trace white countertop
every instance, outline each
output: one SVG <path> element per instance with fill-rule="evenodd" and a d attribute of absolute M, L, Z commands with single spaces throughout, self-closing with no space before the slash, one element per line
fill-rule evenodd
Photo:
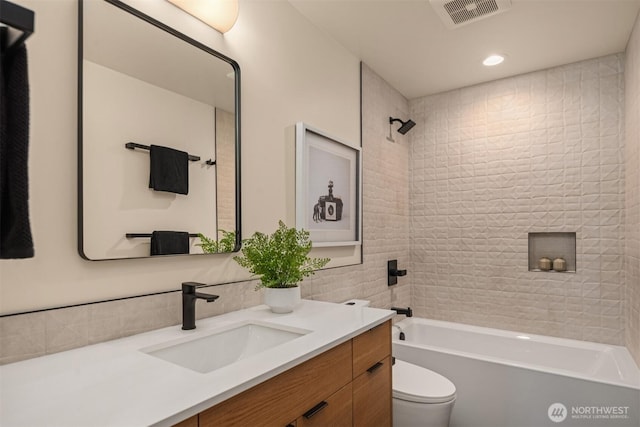
<path fill-rule="evenodd" d="M 264 305 L 196 321 L 197 329 L 184 332 L 179 325 L 129 337 L 6 365 L 0 367 L 0 425 L 4 427 L 25 426 L 31 427 L 142 426 L 171 426 L 315 356 L 391 318 L 396 313 L 386 310 L 305 300 L 292 314 L 274 314 Z M 189 336 L 207 335 L 213 330 L 240 322 L 253 320 L 313 331 L 288 342 L 209 373 L 198 373 L 144 353 L 140 349 Z"/>

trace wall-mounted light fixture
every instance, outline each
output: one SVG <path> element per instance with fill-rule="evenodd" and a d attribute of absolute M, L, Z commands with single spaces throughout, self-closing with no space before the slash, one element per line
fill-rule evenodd
<path fill-rule="evenodd" d="M 238 0 L 168 0 L 168 1 L 198 19 L 215 29 L 221 33 L 225 33 L 231 29 L 237 20 L 239 8 L 238 4 Z"/>

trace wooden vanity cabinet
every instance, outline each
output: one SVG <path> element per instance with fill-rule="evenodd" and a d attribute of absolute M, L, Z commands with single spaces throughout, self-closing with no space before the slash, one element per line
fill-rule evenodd
<path fill-rule="evenodd" d="M 185 424 L 184 427 L 197 425 L 201 427 L 251 426 L 298 427 L 371 427 L 391 426 L 391 325 L 388 321 L 311 359 L 206 410 L 183 422 L 190 422 L 197 417 L 197 424 Z"/>
<path fill-rule="evenodd" d="M 388 321 L 352 339 L 353 350 L 353 426 L 362 427 L 392 426 L 392 373 L 391 350 L 391 323 Z"/>
<path fill-rule="evenodd" d="M 348 341 L 321 354 L 308 361 L 286 371 L 199 414 L 199 427 L 240 426 L 285 426 L 351 382 L 352 376 L 351 358 L 352 353 L 351 342 Z"/>
<path fill-rule="evenodd" d="M 351 427 L 353 418 L 352 415 L 352 384 L 350 383 L 311 409 L 296 420 L 296 427 Z"/>

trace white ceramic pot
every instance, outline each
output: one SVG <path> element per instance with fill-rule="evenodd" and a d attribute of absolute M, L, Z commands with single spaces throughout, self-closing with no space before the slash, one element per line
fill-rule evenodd
<path fill-rule="evenodd" d="M 270 307 L 272 312 L 277 313 L 290 313 L 300 303 L 301 299 L 300 286 L 288 288 L 264 288 L 264 304 Z"/>

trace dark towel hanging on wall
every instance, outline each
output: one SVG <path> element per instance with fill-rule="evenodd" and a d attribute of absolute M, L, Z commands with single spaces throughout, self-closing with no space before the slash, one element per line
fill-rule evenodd
<path fill-rule="evenodd" d="M 0 258 L 6 259 L 15 258 L 29 258 L 34 256 L 34 251 L 29 218 L 28 163 L 29 129 L 29 89 L 27 67 L 27 49 L 23 44 L 12 48 L 10 55 L 3 51 L 0 75 L 0 180 Z"/>
<path fill-rule="evenodd" d="M 189 156 L 187 152 L 161 146 L 150 145 L 150 175 L 149 188 L 159 191 L 171 192 L 179 194 L 188 194 L 189 186 L 188 166 Z"/>
<path fill-rule="evenodd" d="M 171 231 L 153 231 L 151 237 L 150 256 L 158 255 L 189 254 L 189 232 Z"/>

